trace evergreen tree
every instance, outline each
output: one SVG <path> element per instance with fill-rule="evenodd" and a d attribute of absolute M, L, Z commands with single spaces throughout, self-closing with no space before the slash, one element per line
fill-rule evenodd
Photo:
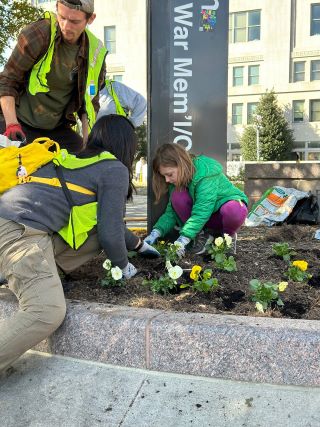
<path fill-rule="evenodd" d="M 10 48 L 10 44 L 24 26 L 38 19 L 43 14 L 43 10 L 30 5 L 27 0 L 1 0 L 0 5 L 1 26 L 0 37 L 0 66 L 4 65 L 6 61 L 6 50 Z"/>
<path fill-rule="evenodd" d="M 253 161 L 257 160 L 257 137 L 256 128 L 250 125 L 246 127 L 242 135 L 240 143 L 241 147 L 241 153 L 244 160 L 249 161 Z M 260 157 L 261 159 L 261 154 Z"/>
<path fill-rule="evenodd" d="M 145 123 L 143 123 L 143 124 L 136 128 L 136 132 L 138 143 L 135 159 L 140 159 L 140 157 L 145 157 L 143 158 L 147 159 L 148 150 L 147 145 L 147 128 Z"/>
<path fill-rule="evenodd" d="M 240 142 L 242 153 L 244 160 L 257 160 L 257 137 L 256 126 L 259 126 L 260 159 L 267 161 L 270 160 L 286 160 L 290 159 L 294 139 L 293 132 L 290 128 L 282 110 L 277 103 L 277 99 L 274 91 L 267 92 L 262 95 L 259 101 L 254 118 L 254 125 L 247 128 L 244 132 Z"/>

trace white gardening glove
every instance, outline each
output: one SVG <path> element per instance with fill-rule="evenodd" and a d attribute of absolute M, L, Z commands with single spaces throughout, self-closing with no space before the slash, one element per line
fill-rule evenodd
<path fill-rule="evenodd" d="M 179 258 L 182 258 L 185 254 L 185 247 L 190 243 L 191 239 L 187 237 L 183 236 L 180 235 L 178 239 L 174 242 L 174 244 L 177 248 L 177 250 L 176 252 Z"/>
<path fill-rule="evenodd" d="M 144 239 L 144 242 L 150 245 L 153 245 L 161 235 L 160 231 L 156 229 L 153 229 L 149 235 Z"/>
<path fill-rule="evenodd" d="M 137 270 L 134 266 L 134 265 L 129 262 L 128 262 L 127 266 L 121 270 L 125 279 L 129 279 L 136 275 L 137 271 Z"/>

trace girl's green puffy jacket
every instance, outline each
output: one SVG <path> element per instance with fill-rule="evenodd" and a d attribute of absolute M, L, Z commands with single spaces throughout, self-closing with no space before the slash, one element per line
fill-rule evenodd
<path fill-rule="evenodd" d="M 153 228 L 159 230 L 162 236 L 164 236 L 173 229 L 176 224 L 181 225 L 180 235 L 193 239 L 203 228 L 213 213 L 219 210 L 220 207 L 229 200 L 239 200 L 248 203 L 247 196 L 230 182 L 223 172 L 222 165 L 214 159 L 201 155 L 194 158 L 193 162 L 195 167 L 195 172 L 192 180 L 188 186 L 189 193 L 193 200 L 193 206 L 191 216 L 183 225 L 173 209 L 171 203 L 171 195 L 175 187 L 171 183 L 169 186 L 169 202 L 164 213 L 158 220 Z"/>

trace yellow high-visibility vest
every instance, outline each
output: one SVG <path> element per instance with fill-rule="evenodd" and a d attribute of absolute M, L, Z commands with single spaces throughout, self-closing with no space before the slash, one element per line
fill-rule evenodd
<path fill-rule="evenodd" d="M 85 95 L 85 106 L 88 118 L 89 126 L 90 131 L 96 120 L 96 114 L 93 105 L 92 100 L 99 90 L 98 83 L 99 77 L 107 51 L 100 40 L 95 37 L 88 29 L 85 29 L 89 41 L 88 64 L 87 77 Z M 48 49 L 44 56 L 33 66 L 29 80 L 29 91 L 32 96 L 39 92 L 49 92 L 50 89 L 47 83 L 47 75 L 50 71 L 54 50 L 54 43 L 57 30 L 57 22 L 56 15 L 51 12 L 45 12 L 44 17 L 45 18 L 50 20 L 51 35 Z"/>

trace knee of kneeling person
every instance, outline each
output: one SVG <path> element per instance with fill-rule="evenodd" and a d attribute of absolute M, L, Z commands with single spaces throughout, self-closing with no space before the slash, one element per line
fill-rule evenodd
<path fill-rule="evenodd" d="M 48 304 L 43 306 L 41 312 L 38 312 L 37 320 L 42 324 L 48 334 L 54 332 L 62 323 L 65 317 L 66 313 L 66 305 L 65 301 L 58 304 L 52 305 Z"/>
<path fill-rule="evenodd" d="M 63 305 L 61 302 L 61 304 L 51 308 L 48 318 L 48 321 L 50 321 L 53 327 L 56 329 L 60 326 L 64 319 L 66 315 L 66 304 L 64 301 Z"/>

